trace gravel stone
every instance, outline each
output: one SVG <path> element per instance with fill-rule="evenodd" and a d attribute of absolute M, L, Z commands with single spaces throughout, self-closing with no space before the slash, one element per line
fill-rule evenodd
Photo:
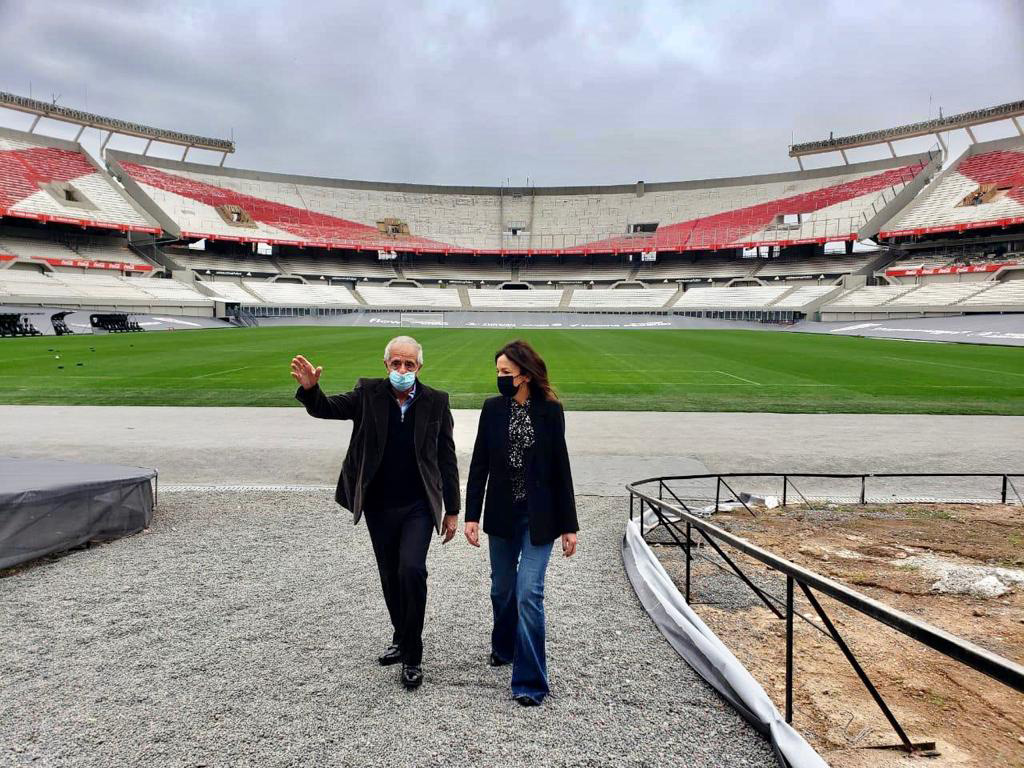
<path fill-rule="evenodd" d="M 19 569 L 0 581 L 0 766 L 467 766 L 472 765 L 775 766 L 768 744 L 678 658 L 643 612 L 623 571 L 619 547 L 628 504 L 624 498 L 580 497 L 580 552 L 568 561 L 555 552 L 547 579 L 548 659 L 553 694 L 541 708 L 521 708 L 509 699 L 509 669 L 486 666 L 490 625 L 486 547 L 474 550 L 461 535 L 443 548 L 437 538 L 431 545 L 423 688 L 410 694 L 400 687 L 397 669 L 375 663 L 391 636 L 367 533 L 322 490 L 162 492 L 152 527 L 146 532 Z"/>

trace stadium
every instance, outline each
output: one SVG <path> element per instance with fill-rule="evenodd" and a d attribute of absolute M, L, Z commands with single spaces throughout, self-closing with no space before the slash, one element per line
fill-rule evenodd
<path fill-rule="evenodd" d="M 1024 100 L 778 148 L 797 168 L 740 176 L 592 185 L 465 186 L 322 177 L 233 166 L 236 141 L 156 127 L 0 91 L 0 403 L 6 446 L 0 464 L 0 620 L 7 628 L 0 663 L 10 694 L 0 706 L 4 765 L 516 765 L 901 766 L 925 756 L 936 766 L 1024 765 L 1024 467 Z M 488 583 L 487 564 L 458 542 L 431 549 L 425 649 L 438 659 L 416 701 L 366 671 L 383 615 L 367 539 L 330 497 L 352 428 L 303 418 L 286 362 L 299 352 L 324 369 L 325 387 L 340 393 L 378 370 L 385 343 L 408 334 L 423 344 L 424 382 L 449 393 L 463 488 L 480 407 L 494 392 L 493 350 L 518 337 L 543 350 L 563 404 L 581 522 L 579 557 L 552 565 L 548 598 L 554 691 L 546 720 L 509 712 L 498 683 L 461 662 L 480 659 L 487 587 L 465 595 L 455 585 Z M 465 745 L 460 738 L 478 724 L 503 740 Z M 79 141 L 87 130 L 102 137 L 98 153 Z M 457 730 L 433 732 L 441 710 Z M 969 142 L 951 153 L 951 133 Z"/>

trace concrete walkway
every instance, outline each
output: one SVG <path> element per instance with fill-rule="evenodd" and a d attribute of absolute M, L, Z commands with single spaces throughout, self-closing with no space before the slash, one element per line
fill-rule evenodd
<path fill-rule="evenodd" d="M 970 416 L 724 413 L 567 412 L 567 441 L 578 494 L 621 495 L 625 482 L 646 477 L 701 471 L 695 460 L 715 472 L 786 471 L 892 471 L 913 472 L 1022 471 L 1019 446 L 1024 445 L 1024 417 Z M 4 455 L 105 461 L 156 467 L 164 484 L 334 484 L 351 432 L 351 423 L 310 419 L 301 408 L 249 408 L 0 406 Z M 463 482 L 466 477 L 479 411 L 455 411 L 455 436 Z"/>

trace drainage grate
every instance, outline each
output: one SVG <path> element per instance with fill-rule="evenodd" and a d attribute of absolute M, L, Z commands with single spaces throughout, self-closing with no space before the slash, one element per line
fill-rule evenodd
<path fill-rule="evenodd" d="M 336 486 L 330 485 L 203 485 L 170 485 L 160 484 L 159 493 L 194 492 L 302 492 L 334 490 Z"/>

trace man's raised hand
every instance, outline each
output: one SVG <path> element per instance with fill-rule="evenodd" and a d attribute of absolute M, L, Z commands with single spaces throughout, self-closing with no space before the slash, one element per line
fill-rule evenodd
<path fill-rule="evenodd" d="M 322 372 L 322 367 L 314 367 L 303 355 L 296 355 L 291 362 L 291 375 L 303 388 L 308 390 L 317 385 Z"/>

